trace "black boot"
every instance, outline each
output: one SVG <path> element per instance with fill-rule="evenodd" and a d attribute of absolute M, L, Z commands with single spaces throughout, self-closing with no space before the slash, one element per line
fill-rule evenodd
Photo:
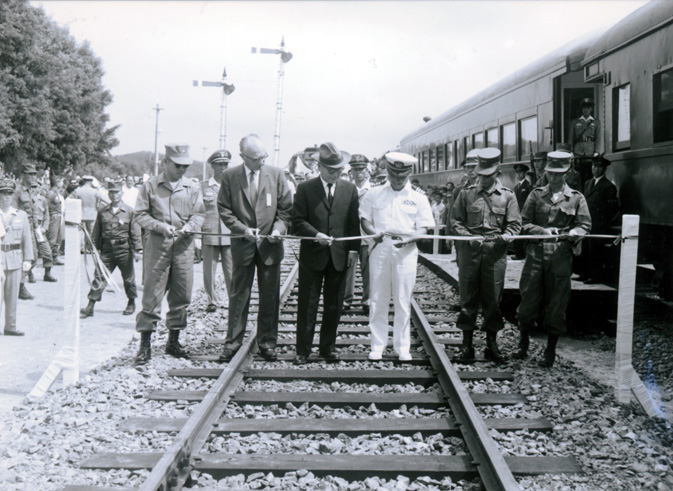
<path fill-rule="evenodd" d="M 34 299 L 34 297 L 27 289 L 25 285 L 26 284 L 21 283 L 20 286 L 19 294 L 18 298 L 22 300 L 30 300 Z"/>
<path fill-rule="evenodd" d="M 463 343 L 461 348 L 459 352 L 453 359 L 454 362 L 463 364 L 472 363 L 475 361 L 475 352 L 473 344 L 474 331 L 463 331 Z"/>
<path fill-rule="evenodd" d="M 487 340 L 486 347 L 484 353 L 485 359 L 492 361 L 497 364 L 503 363 L 505 359 L 502 355 L 497 344 L 497 333 L 493 332 L 487 332 Z"/>
<path fill-rule="evenodd" d="M 36 281 L 32 270 L 28 272 L 28 276 L 27 276 L 29 284 L 30 283 L 35 283 Z"/>
<path fill-rule="evenodd" d="M 51 274 L 51 267 L 47 268 L 45 268 L 45 273 L 43 279 L 44 281 L 49 282 L 55 282 L 59 281 Z"/>
<path fill-rule="evenodd" d="M 530 343 L 529 330 L 524 330 L 520 327 L 521 331 L 520 332 L 520 337 L 518 345 L 518 350 L 513 356 L 514 358 L 522 360 L 526 359 L 528 356 L 528 351 Z"/>
<path fill-rule="evenodd" d="M 170 329 L 169 334 L 168 341 L 166 345 L 165 353 L 172 356 L 176 358 L 188 358 L 189 356 L 188 352 L 184 350 L 179 341 L 180 330 L 176 329 Z"/>
<path fill-rule="evenodd" d="M 131 298 L 130 300 L 129 298 L 127 305 L 125 309 L 122 313 L 122 315 L 132 315 L 135 311 L 136 307 L 135 303 L 135 299 Z"/>
<path fill-rule="evenodd" d="M 141 334 L 140 348 L 134 360 L 134 366 L 141 366 L 146 365 L 150 361 L 151 357 L 151 339 L 152 331 L 142 331 Z"/>
<path fill-rule="evenodd" d="M 94 311 L 95 301 L 91 300 L 89 300 L 87 307 L 86 307 L 80 311 L 80 318 L 84 319 L 85 318 L 89 317 L 93 317 L 94 313 Z"/>
<path fill-rule="evenodd" d="M 558 335 L 553 335 L 549 334 L 548 339 L 547 346 L 543 354 L 543 358 L 538 362 L 539 366 L 543 367 L 548 368 L 552 367 L 554 363 L 556 355 L 556 347 L 559 337 Z"/>

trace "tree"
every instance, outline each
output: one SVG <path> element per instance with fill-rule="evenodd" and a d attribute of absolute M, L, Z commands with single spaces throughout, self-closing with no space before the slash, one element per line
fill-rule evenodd
<path fill-rule="evenodd" d="M 0 105 L 0 161 L 4 162 L 6 172 L 18 173 L 23 163 L 32 162 L 41 167 L 46 167 L 58 174 L 68 167 L 78 172 L 90 161 L 106 166 L 111 162 L 110 150 L 119 143 L 114 135 L 117 127 L 107 127 L 109 117 L 104 110 L 112 101 L 112 94 L 102 86 L 103 71 L 100 60 L 95 56 L 87 43 L 79 45 L 66 29 L 59 26 L 45 15 L 43 10 L 30 6 L 26 0 L 3 0 L 0 4 Z"/>

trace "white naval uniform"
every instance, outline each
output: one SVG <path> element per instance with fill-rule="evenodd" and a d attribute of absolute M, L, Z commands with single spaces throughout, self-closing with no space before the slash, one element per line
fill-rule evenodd
<path fill-rule="evenodd" d="M 395 248 L 393 244 L 400 241 L 386 235 L 382 241 L 376 245 L 370 245 L 369 267 L 370 285 L 370 311 L 369 322 L 371 334 L 371 353 L 380 354 L 386 349 L 388 337 L 388 314 L 390 298 L 392 294 L 395 309 L 393 329 L 393 347 L 396 354 L 400 356 L 409 354 L 410 344 L 410 303 L 415 283 L 418 252 L 416 244 L 412 243 L 401 248 Z M 413 188 L 408 182 L 402 190 L 396 191 L 391 188 L 390 182 L 378 187 L 372 187 L 365 195 L 360 205 L 360 217 L 371 222 L 377 232 L 405 235 L 410 234 L 420 228 L 434 227 L 435 223 L 431 207 L 426 196 Z"/>

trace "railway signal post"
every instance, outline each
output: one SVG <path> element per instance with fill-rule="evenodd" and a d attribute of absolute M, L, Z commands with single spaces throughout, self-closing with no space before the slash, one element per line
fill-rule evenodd
<path fill-rule="evenodd" d="M 222 88 L 220 112 L 220 124 L 219 147 L 221 149 L 225 149 L 226 137 L 226 109 L 227 111 L 226 100 L 227 96 L 233 93 L 235 89 L 234 84 L 230 84 L 226 82 L 227 74 L 225 65 L 223 71 L 222 78 L 220 82 L 210 81 L 201 81 L 201 87 L 218 87 Z M 199 84 L 198 80 L 193 80 L 193 86 L 197 87 Z M 205 169 L 205 158 L 204 160 L 204 171 Z"/>

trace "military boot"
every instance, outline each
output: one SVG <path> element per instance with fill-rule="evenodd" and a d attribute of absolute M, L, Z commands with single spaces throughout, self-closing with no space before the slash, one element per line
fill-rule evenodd
<path fill-rule="evenodd" d="M 526 359 L 528 356 L 528 351 L 530 343 L 529 331 L 521 329 L 520 333 L 520 337 L 518 345 L 518 350 L 513 356 L 514 358 L 522 360 Z"/>
<path fill-rule="evenodd" d="M 542 367 L 549 368 L 553 366 L 555 361 L 556 353 L 556 347 L 559 337 L 558 335 L 553 335 L 549 334 L 548 339 L 547 346 L 543 354 L 543 358 L 537 364 Z"/>
<path fill-rule="evenodd" d="M 474 331 L 463 331 L 463 343 L 461 348 L 459 352 L 453 359 L 454 362 L 463 364 L 472 363 L 475 361 L 475 352 L 473 344 Z"/>
<path fill-rule="evenodd" d="M 129 299 L 127 305 L 125 309 L 122 313 L 122 315 L 132 315 L 135 311 L 136 307 L 134 299 Z"/>
<path fill-rule="evenodd" d="M 93 317 L 94 313 L 94 311 L 95 301 L 91 300 L 89 300 L 87 307 L 86 307 L 80 311 L 80 318 L 84 319 L 85 318 L 89 317 Z"/>
<path fill-rule="evenodd" d="M 43 279 L 44 281 L 49 282 L 55 282 L 59 281 L 51 274 L 51 268 L 45 268 L 45 273 Z"/>
<path fill-rule="evenodd" d="M 36 283 L 36 279 L 35 278 L 32 270 L 28 272 L 28 274 L 27 281 L 30 283 Z"/>
<path fill-rule="evenodd" d="M 505 359 L 502 355 L 497 344 L 497 333 L 493 332 L 487 332 L 487 340 L 486 347 L 484 353 L 485 359 L 492 361 L 497 364 L 503 363 Z"/>
<path fill-rule="evenodd" d="M 134 366 L 141 366 L 146 365 L 150 361 L 151 357 L 151 339 L 152 331 L 142 331 L 141 334 L 140 348 L 134 360 Z"/>
<path fill-rule="evenodd" d="M 169 334 L 168 341 L 166 345 L 165 353 L 172 356 L 176 358 L 188 358 L 189 356 L 188 352 L 180 345 L 179 340 L 180 330 L 176 329 L 170 329 Z"/>
<path fill-rule="evenodd" d="M 34 296 L 27 290 L 26 285 L 22 283 L 20 286 L 19 294 L 18 298 L 22 300 L 30 300 L 34 299 Z"/>

